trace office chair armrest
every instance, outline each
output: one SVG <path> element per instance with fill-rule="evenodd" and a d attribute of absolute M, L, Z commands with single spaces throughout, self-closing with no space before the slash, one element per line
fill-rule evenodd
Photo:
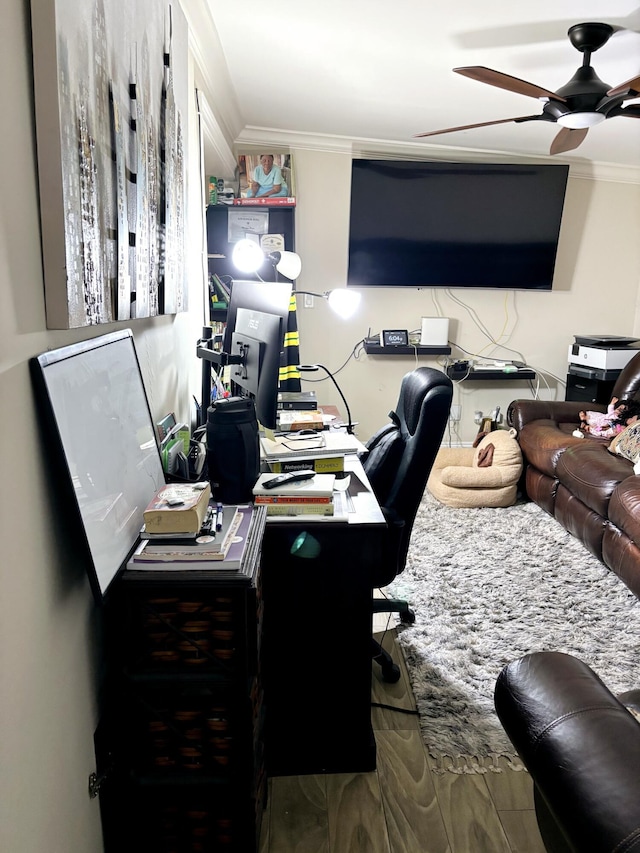
<path fill-rule="evenodd" d="M 400 531 L 405 527 L 405 521 L 399 516 L 397 512 L 386 507 L 381 507 L 384 518 L 389 528 Z"/>
<path fill-rule="evenodd" d="M 399 564 L 404 560 L 406 546 L 404 539 L 405 522 L 396 512 L 385 507 L 380 507 L 387 524 L 387 530 L 383 540 L 380 558 L 377 568 L 372 570 L 372 587 L 382 587 L 390 583 L 404 566 Z"/>
<path fill-rule="evenodd" d="M 552 839 L 554 829 L 559 829 L 572 850 L 588 850 L 594 853 L 617 850 L 640 851 L 640 724 L 588 666 L 572 656 L 557 652 L 540 652 L 530 654 L 506 666 L 498 677 L 495 693 L 496 710 L 504 728 L 534 780 L 540 827 L 544 840 L 546 827 Z M 637 692 L 631 696 L 637 701 Z"/>

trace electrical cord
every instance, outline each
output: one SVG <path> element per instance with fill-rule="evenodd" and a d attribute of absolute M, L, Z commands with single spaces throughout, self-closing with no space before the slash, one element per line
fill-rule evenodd
<path fill-rule="evenodd" d="M 341 372 L 347 365 L 352 358 L 356 359 L 360 356 L 355 354 L 357 353 L 359 347 L 364 347 L 364 338 L 355 344 L 351 352 L 340 367 L 330 372 L 335 376 Z M 310 379 L 304 378 L 304 382 L 317 383 L 327 381 L 330 377 L 328 376 L 323 376 L 318 379 Z"/>
<path fill-rule="evenodd" d="M 383 703 L 373 702 L 371 702 L 371 707 L 379 708 L 398 712 L 413 716 L 419 716 L 419 712 L 417 710 L 404 708 Z"/>

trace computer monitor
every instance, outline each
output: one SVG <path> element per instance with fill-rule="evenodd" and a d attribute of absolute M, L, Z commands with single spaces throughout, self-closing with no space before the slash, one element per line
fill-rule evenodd
<path fill-rule="evenodd" d="M 135 546 L 143 523 L 143 512 L 156 491 L 165 483 L 165 479 L 151 415 L 131 332 L 126 329 L 46 352 L 30 361 L 40 409 L 41 426 L 48 448 L 48 460 L 55 475 L 56 503 L 66 518 L 72 520 L 75 539 L 85 551 L 88 576 L 96 599 L 101 601 Z"/>
<path fill-rule="evenodd" d="M 231 379 L 236 386 L 254 399 L 258 421 L 266 429 L 275 429 L 277 424 L 277 399 L 280 367 L 291 299 L 292 287 L 291 283 L 234 280 L 232 284 L 225 338 L 224 350 L 234 361 L 240 356 L 240 364 L 231 364 Z"/>

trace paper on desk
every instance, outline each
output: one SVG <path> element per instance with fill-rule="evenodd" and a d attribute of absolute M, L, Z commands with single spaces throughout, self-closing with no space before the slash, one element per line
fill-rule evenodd
<path fill-rule="evenodd" d="M 367 447 L 354 436 L 348 433 L 328 430 L 320 433 L 307 439 L 298 437 L 294 442 L 284 437 L 277 437 L 272 440 L 265 436 L 261 438 L 262 454 L 268 459 L 288 459 L 295 455 L 320 456 L 344 455 L 365 452 Z"/>

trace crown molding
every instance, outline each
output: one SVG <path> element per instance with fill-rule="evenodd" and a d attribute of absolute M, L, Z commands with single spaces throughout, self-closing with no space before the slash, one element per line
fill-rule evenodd
<path fill-rule="evenodd" d="M 204 97 L 206 113 L 202 116 L 205 123 L 205 135 L 208 129 L 206 123 L 213 117 L 215 125 L 210 132 L 215 137 L 223 136 L 227 148 L 232 151 L 234 141 L 244 125 L 234 88 L 228 69 L 216 27 L 207 0 L 181 0 L 181 6 L 187 20 L 189 32 L 189 48 L 194 65 L 195 86 Z"/>
<path fill-rule="evenodd" d="M 201 102 L 205 105 L 202 115 L 205 139 L 211 137 L 213 150 L 223 152 L 222 159 L 225 169 L 230 169 L 230 152 L 247 145 L 261 146 L 267 144 L 286 150 L 292 148 L 345 153 L 357 156 L 489 162 L 544 162 L 569 164 L 571 177 L 634 184 L 640 184 L 640 167 L 592 161 L 579 157 L 532 155 L 510 151 L 477 149 L 428 143 L 342 136 L 245 125 L 208 0 L 181 0 L 181 5 L 189 26 L 189 44 L 195 67 L 195 86 L 204 96 Z"/>
<path fill-rule="evenodd" d="M 509 162 L 563 163 L 569 165 L 571 177 L 576 178 L 635 184 L 640 184 L 640 167 L 590 161 L 579 157 L 538 156 L 504 151 L 477 149 L 377 139 L 343 137 L 335 135 L 325 135 L 263 127 L 247 126 L 236 137 L 236 145 L 273 145 L 285 150 L 294 148 L 340 153 L 349 153 L 353 156 L 406 159 L 458 160 L 474 162 Z"/>

